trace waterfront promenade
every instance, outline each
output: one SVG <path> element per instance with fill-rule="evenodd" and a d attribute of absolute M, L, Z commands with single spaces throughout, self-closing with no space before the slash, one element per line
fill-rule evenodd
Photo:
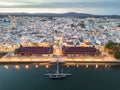
<path fill-rule="evenodd" d="M 46 64 L 50 63 L 54 63 L 58 60 L 60 60 L 58 61 L 67 65 L 79 65 L 77 66 L 82 65 L 97 65 L 95 64 L 104 65 L 108 64 L 111 65 L 117 65 L 115 64 L 120 65 L 120 60 L 111 59 L 107 58 L 109 59 L 103 58 L 81 58 L 83 59 L 79 58 L 76 58 L 72 59 L 74 58 L 69 58 L 61 56 L 57 57 L 58 56 L 48 57 L 42 57 L 38 56 L 37 58 L 37 56 L 23 57 L 14 56 L 12 57 L 4 57 L 0 58 L 0 64 L 17 64 L 15 63 L 20 64 L 25 63 L 25 64 L 29 63 L 27 64 L 32 63 L 46 63 Z"/>

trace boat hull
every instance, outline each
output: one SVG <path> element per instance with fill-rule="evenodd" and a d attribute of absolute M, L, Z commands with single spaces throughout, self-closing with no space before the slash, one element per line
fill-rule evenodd
<path fill-rule="evenodd" d="M 63 74 L 65 73 L 61 74 L 60 73 L 58 74 L 54 73 L 56 74 L 44 74 L 47 76 L 51 79 L 60 79 L 65 78 L 71 75 L 72 74 Z"/>

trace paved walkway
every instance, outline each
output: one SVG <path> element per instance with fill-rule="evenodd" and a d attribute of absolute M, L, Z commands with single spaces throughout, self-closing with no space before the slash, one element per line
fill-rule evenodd
<path fill-rule="evenodd" d="M 6 57 L 0 58 L 0 62 L 57 62 L 55 61 L 59 60 L 59 62 L 120 62 L 120 60 L 116 60 L 113 58 L 109 58 L 111 59 L 107 58 L 68 58 L 63 56 L 59 56 L 47 57 L 48 56 L 44 57 L 37 56 L 23 57 L 19 57 L 16 56 L 12 57 Z"/>

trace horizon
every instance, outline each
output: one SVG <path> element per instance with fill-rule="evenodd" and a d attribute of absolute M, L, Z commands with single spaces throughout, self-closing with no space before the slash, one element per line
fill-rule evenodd
<path fill-rule="evenodd" d="M 100 14 L 80 13 L 80 12 L 63 12 L 63 13 L 49 13 L 47 12 L 47 13 L 29 13 L 29 12 L 0 12 L 0 15 L 7 15 L 8 13 L 9 15 L 24 15 L 24 14 L 27 15 L 28 14 L 28 15 L 37 15 L 38 14 L 38 15 L 52 16 L 52 15 L 55 15 L 55 16 L 58 15 L 59 16 L 59 15 L 62 16 L 63 15 L 66 14 L 65 16 L 69 15 L 68 16 L 78 16 L 78 15 L 81 15 L 84 14 L 84 15 L 88 15 L 88 16 L 120 16 L 120 15 L 113 14 L 113 15 L 110 14 L 101 14 L 101 15 Z M 64 17 L 64 16 L 63 16 Z"/>

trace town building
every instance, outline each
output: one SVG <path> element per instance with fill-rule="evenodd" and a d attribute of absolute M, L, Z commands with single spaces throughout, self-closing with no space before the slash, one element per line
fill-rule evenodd
<path fill-rule="evenodd" d="M 68 47 L 64 46 L 63 45 L 62 50 L 63 54 L 67 56 L 71 56 L 69 55 L 73 56 L 78 55 L 76 56 L 87 55 L 94 56 L 98 55 L 99 56 L 100 55 L 100 51 L 94 47 L 74 47 L 66 46 Z"/>
<path fill-rule="evenodd" d="M 25 56 L 32 55 L 39 55 L 44 56 L 45 55 L 49 56 L 52 55 L 53 51 L 53 47 L 52 46 L 48 47 L 24 47 L 20 46 L 19 48 L 15 50 L 14 54 L 17 55 L 21 55 Z"/>

